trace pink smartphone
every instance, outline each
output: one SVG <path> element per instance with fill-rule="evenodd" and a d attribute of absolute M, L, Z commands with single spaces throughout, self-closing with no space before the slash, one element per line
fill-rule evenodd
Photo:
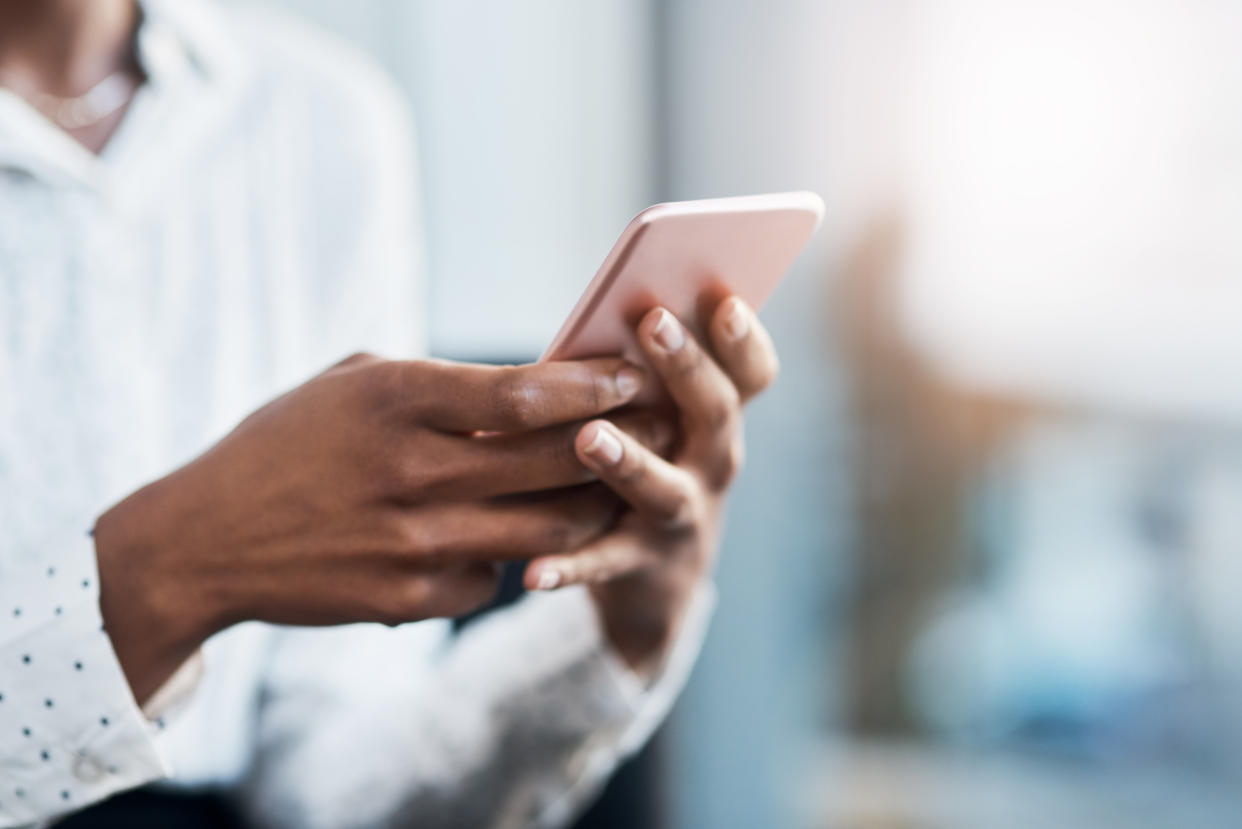
<path fill-rule="evenodd" d="M 671 310 L 703 343 L 708 313 L 725 297 L 736 294 L 758 311 L 806 244 L 822 220 L 824 205 L 819 196 L 808 191 L 656 204 L 637 215 L 626 228 L 541 359 L 562 360 L 619 355 L 641 365 L 645 362 L 633 335 L 636 324 L 656 304 Z M 656 388 L 644 389 L 639 399 L 649 402 L 659 397 Z"/>

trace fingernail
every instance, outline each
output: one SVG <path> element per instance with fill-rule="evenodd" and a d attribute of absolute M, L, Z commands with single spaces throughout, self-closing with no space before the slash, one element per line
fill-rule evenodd
<path fill-rule="evenodd" d="M 561 583 L 561 576 L 557 571 L 549 569 L 545 569 L 540 574 L 537 580 L 536 589 L 541 590 L 549 590 L 554 589 Z"/>
<path fill-rule="evenodd" d="M 616 384 L 618 392 L 622 398 L 628 399 L 637 393 L 642 383 L 642 373 L 637 369 L 631 366 L 625 366 L 618 371 L 616 375 Z"/>
<path fill-rule="evenodd" d="M 608 465 L 614 465 L 620 461 L 623 453 L 623 448 L 617 437 L 611 434 L 607 428 L 597 425 L 595 436 L 585 449 L 586 453 L 598 460 Z"/>
<path fill-rule="evenodd" d="M 749 320 L 742 301 L 735 297 L 731 302 L 731 306 L 724 321 L 724 326 L 727 334 L 731 339 L 740 340 L 749 332 Z"/>
<path fill-rule="evenodd" d="M 667 310 L 661 309 L 658 321 L 652 333 L 654 339 L 659 346 L 669 353 L 675 353 L 681 349 L 685 341 L 685 336 L 681 326 Z"/>

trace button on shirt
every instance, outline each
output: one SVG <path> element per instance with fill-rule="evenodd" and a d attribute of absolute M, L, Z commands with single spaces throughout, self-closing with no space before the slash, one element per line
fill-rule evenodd
<path fill-rule="evenodd" d="M 291 19 L 194 0 L 147 0 L 138 51 L 148 78 L 101 157 L 89 154 L 14 95 L 0 88 L 0 493 L 0 828 L 32 824 L 152 780 L 231 786 L 250 818 L 260 825 L 346 827 L 410 822 L 421 827 L 555 825 L 569 819 L 621 758 L 641 744 L 664 716 L 699 647 L 711 603 L 710 587 L 700 590 L 662 672 L 644 687 L 605 646 L 590 600 L 580 588 L 531 597 L 454 635 L 446 622 L 304 630 L 245 623 L 208 641 L 191 697 L 151 719 L 135 703 L 101 624 L 91 528 L 95 516 L 125 495 L 194 456 L 264 401 L 356 350 L 408 357 L 422 349 L 422 290 L 412 131 L 391 84 L 365 60 Z"/>

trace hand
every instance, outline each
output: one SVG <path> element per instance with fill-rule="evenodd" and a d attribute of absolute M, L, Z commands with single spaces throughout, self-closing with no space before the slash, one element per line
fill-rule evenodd
<path fill-rule="evenodd" d="M 436 616 L 456 616 L 489 601 L 495 587 L 495 560 L 574 548 L 602 532 L 616 517 L 616 497 L 600 486 L 577 486 L 595 478 L 574 456 L 573 441 L 581 421 L 629 401 L 641 385 L 641 371 L 617 359 L 498 368 L 433 361 L 395 362 L 360 354 L 341 363 L 255 412 L 203 456 L 125 499 L 98 519 L 95 535 L 104 622 L 137 699 L 144 700 L 210 635 L 244 619 L 310 625 L 371 621 L 393 624 Z M 549 495 L 520 495 L 564 486 L 573 488 Z"/>
<path fill-rule="evenodd" d="M 717 551 L 726 491 L 744 460 L 740 405 L 770 385 L 779 370 L 776 355 L 769 336 L 752 311 L 739 298 L 729 298 L 716 308 L 708 328 L 712 352 L 705 351 L 671 313 L 659 307 L 646 314 L 637 327 L 638 341 L 677 406 L 682 442 L 670 461 L 630 437 L 614 423 L 598 419 L 580 429 L 575 444 L 580 460 L 632 507 L 614 531 L 571 554 L 545 556 L 532 562 L 524 578 L 529 589 L 550 589 L 576 583 L 589 583 L 604 629 L 615 648 L 637 673 L 649 674 L 661 660 L 693 590 L 712 565 Z"/>

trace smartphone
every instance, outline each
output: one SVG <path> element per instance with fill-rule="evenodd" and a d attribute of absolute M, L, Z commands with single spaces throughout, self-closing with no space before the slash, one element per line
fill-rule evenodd
<path fill-rule="evenodd" d="M 541 359 L 564 360 L 620 355 L 640 365 L 646 363 L 633 335 L 636 324 L 646 312 L 659 304 L 675 314 L 703 344 L 710 313 L 725 297 L 736 294 L 758 311 L 795 260 L 822 221 L 824 206 L 819 196 L 809 192 L 791 192 L 657 204 L 646 209 L 629 223 Z M 650 402 L 660 398 L 658 387 L 644 389 L 638 400 Z"/>

